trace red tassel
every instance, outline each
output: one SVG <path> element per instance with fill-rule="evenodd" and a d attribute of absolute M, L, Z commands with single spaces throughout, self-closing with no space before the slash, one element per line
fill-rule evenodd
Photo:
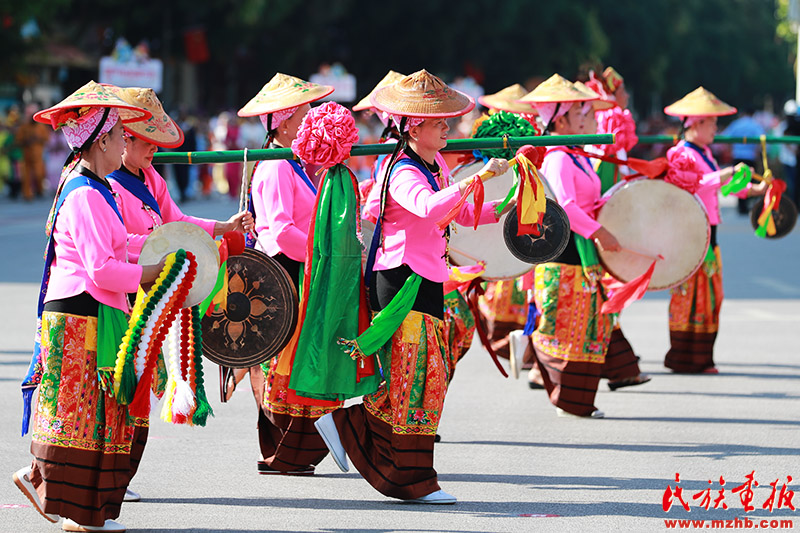
<path fill-rule="evenodd" d="M 627 162 L 622 162 L 619 164 L 626 165 L 636 172 L 650 178 L 656 178 L 665 175 L 668 170 L 668 160 L 664 157 L 660 157 L 653 160 L 646 160 L 635 158 L 628 158 Z"/>
<path fill-rule="evenodd" d="M 574 154 L 588 157 L 611 163 L 620 166 L 627 166 L 636 172 L 649 178 L 659 178 L 666 174 L 668 170 L 668 160 L 664 157 L 660 157 L 653 160 L 648 160 L 637 158 L 629 158 L 626 160 L 622 160 L 612 155 L 591 153 L 579 148 L 569 148 L 555 147 Z M 634 176 L 627 176 L 627 180 Z"/>
<path fill-rule="evenodd" d="M 169 328 L 180 311 L 190 311 L 190 309 L 183 310 L 181 309 L 196 274 L 196 262 L 193 255 L 187 252 L 187 258 L 190 262 L 190 266 L 184 278 L 183 282 L 170 302 L 172 304 L 170 312 L 160 321 L 155 325 L 154 332 L 156 336 L 148 353 L 146 364 L 142 377 L 137 385 L 134 397 L 128 407 L 129 412 L 133 417 L 143 418 L 149 416 L 150 410 L 150 392 L 154 370 L 160 350 Z"/>
<path fill-rule="evenodd" d="M 245 239 L 242 233 L 235 231 L 228 231 L 223 236 L 223 241 L 227 244 L 227 248 L 229 255 L 238 255 L 242 254 L 245 248 Z M 223 263 L 222 259 L 219 263 Z"/>
<path fill-rule="evenodd" d="M 464 205 L 470 194 L 473 194 L 474 210 L 474 226 L 477 230 L 483 204 L 484 194 L 484 188 L 482 180 L 476 177 L 468 184 L 461 197 L 445 216 L 436 223 L 440 230 L 444 230 L 456 217 L 460 212 L 463 205 Z"/>
<path fill-rule="evenodd" d="M 651 280 L 657 260 L 654 260 L 646 272 L 640 276 L 626 283 L 622 284 L 615 280 L 608 282 L 603 281 L 607 289 L 613 289 L 613 293 L 609 299 L 602 305 L 601 313 L 616 313 L 620 312 L 626 307 L 643 296 L 647 289 Z"/>
<path fill-rule="evenodd" d="M 508 378 L 508 374 L 500 363 L 497 355 L 491 346 L 488 336 L 484 326 L 478 306 L 477 299 L 478 295 L 483 292 L 480 286 L 482 280 L 478 278 L 471 282 L 469 289 L 467 291 L 466 300 L 475 320 L 476 329 L 482 344 L 489 354 L 498 369 L 503 376 Z"/>
<path fill-rule="evenodd" d="M 476 231 L 478 227 L 484 203 L 484 197 L 485 191 L 483 181 L 479 178 L 474 180 L 475 182 L 475 188 L 473 194 L 473 218 L 474 222 L 473 226 Z"/>

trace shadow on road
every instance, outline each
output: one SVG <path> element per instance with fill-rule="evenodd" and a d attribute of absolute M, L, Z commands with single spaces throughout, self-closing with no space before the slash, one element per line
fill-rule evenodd
<path fill-rule="evenodd" d="M 661 454 L 666 453 L 691 455 L 693 457 L 705 457 L 713 459 L 723 459 L 735 456 L 778 456 L 795 455 L 797 452 L 796 448 L 755 446 L 726 443 L 673 445 L 669 444 L 629 444 L 595 443 L 586 444 L 576 443 L 548 443 L 509 441 L 448 441 L 447 445 L 484 445 L 547 448 L 587 450 L 598 450 L 628 452 L 649 452 Z M 633 420 L 659 420 L 655 419 L 639 418 Z M 446 479 L 448 475 L 441 475 L 441 479 Z M 800 422 L 791 422 L 795 425 L 800 425 Z"/>

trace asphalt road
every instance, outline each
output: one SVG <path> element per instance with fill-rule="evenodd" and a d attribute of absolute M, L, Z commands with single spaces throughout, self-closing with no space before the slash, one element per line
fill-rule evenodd
<path fill-rule="evenodd" d="M 206 531 L 354 531 L 377 532 L 404 531 L 665 531 L 665 519 L 711 519 L 792 520 L 798 528 L 800 514 L 787 508 L 762 509 L 777 479 L 777 492 L 791 475 L 789 489 L 800 490 L 800 360 L 798 349 L 800 338 L 800 232 L 778 241 L 757 240 L 745 220 L 726 208 L 719 238 L 724 257 L 726 298 L 716 352 L 720 375 L 681 376 L 667 373 L 661 364 L 668 346 L 666 294 L 651 294 L 624 312 L 622 326 L 653 380 L 643 386 L 610 392 L 602 382 L 596 405 L 608 415 L 605 420 L 559 419 L 542 391 L 530 391 L 524 382 L 504 379 L 476 343 L 459 368 L 448 395 L 435 462 L 443 489 L 459 497 L 457 505 L 437 507 L 400 503 L 377 494 L 357 473 L 342 474 L 327 457 L 312 478 L 269 477 L 257 475 L 256 411 L 252 396 L 242 386 L 229 404 L 218 404 L 214 364 L 207 363 L 210 397 L 216 415 L 205 428 L 176 427 L 153 418 L 150 438 L 140 470 L 130 487 L 144 495 L 142 502 L 125 504 L 119 519 L 131 532 Z M 4 198 L 0 202 L 0 447 L 0 469 L 8 480 L 0 485 L 0 532 L 58 531 L 33 511 L 11 481 L 11 473 L 30 461 L 29 438 L 19 438 L 21 408 L 19 382 L 27 367 L 35 319 L 35 297 L 41 273 L 43 244 L 42 229 L 49 201 L 13 204 Z M 194 215 L 226 218 L 235 211 L 235 201 L 219 200 L 188 203 L 184 211 Z M 674 486 L 677 473 L 690 513 L 677 504 L 667 513 L 661 508 L 666 488 Z M 745 513 L 736 489 L 752 471 L 758 484 L 752 488 L 754 511 Z M 710 487 L 713 501 L 722 487 L 728 510 L 700 507 L 703 491 Z M 800 507 L 800 495 L 791 502 Z"/>

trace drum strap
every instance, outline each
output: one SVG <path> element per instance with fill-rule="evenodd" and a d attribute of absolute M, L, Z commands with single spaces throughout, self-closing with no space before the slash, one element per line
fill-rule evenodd
<path fill-rule="evenodd" d="M 162 216 L 156 199 L 143 181 L 123 169 L 119 169 L 108 175 L 108 178 L 115 181 L 124 187 L 128 191 L 153 210 L 161 217 Z"/>
<path fill-rule="evenodd" d="M 705 151 L 697 145 L 689 141 L 683 140 L 682 142 L 687 146 L 697 152 L 703 159 L 710 168 L 715 171 L 719 170 L 718 166 L 714 160 L 709 158 Z"/>
<path fill-rule="evenodd" d="M 309 178 L 303 167 L 299 161 L 292 159 L 287 160 L 297 175 L 299 176 L 315 196 L 317 194 L 317 190 Z"/>

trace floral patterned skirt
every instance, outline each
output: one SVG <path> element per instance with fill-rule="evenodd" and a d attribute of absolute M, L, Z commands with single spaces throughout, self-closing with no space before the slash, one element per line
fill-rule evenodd
<path fill-rule="evenodd" d="M 582 266 L 553 263 L 545 263 L 536 266 L 534 298 L 537 307 L 542 313 L 536 330 L 531 337 L 538 365 L 551 402 L 566 411 L 579 416 L 586 416 L 596 409 L 593 403 L 603 368 L 612 330 L 612 317 L 600 311 L 605 298 L 600 287 L 591 283 L 584 275 Z"/>
<path fill-rule="evenodd" d="M 363 403 L 335 411 L 334 418 L 342 443 L 353 464 L 367 481 L 380 492 L 388 496 L 403 499 L 418 498 L 439 489 L 437 474 L 433 467 L 433 450 L 435 434 L 440 420 L 446 392 L 455 363 L 446 339 L 444 322 L 432 316 L 412 310 L 390 341 L 379 353 L 385 381 L 377 392 L 364 397 Z"/>
<path fill-rule="evenodd" d="M 510 355 L 508 334 L 512 331 L 523 329 L 527 320 L 528 304 L 525 292 L 520 289 L 518 279 L 488 282 L 484 293 L 479 300 L 479 306 L 487 335 L 496 354 L 500 357 L 507 359 Z"/>
<path fill-rule="evenodd" d="M 688 280 L 672 291 L 669 309 L 669 323 L 671 347 L 665 358 L 665 366 L 677 372 L 696 373 L 714 367 L 713 356 L 713 349 L 719 326 L 719 316 L 724 295 L 722 281 L 722 265 L 719 247 L 715 247 L 713 260 L 708 261 Z"/>
<path fill-rule="evenodd" d="M 127 407 L 120 405 L 99 387 L 97 373 L 97 318 L 45 311 L 42 317 L 42 336 L 41 341 L 43 372 L 33 423 L 31 451 L 34 456 L 31 479 L 44 505 L 44 511 L 70 518 L 81 524 L 98 526 L 118 516 L 126 488 L 135 470 L 131 455 L 134 436 L 134 419 L 128 415 Z"/>
<path fill-rule="evenodd" d="M 445 304 L 444 317 L 446 332 L 446 337 L 448 340 L 451 356 L 454 361 L 460 360 L 469 349 L 471 345 L 475 329 L 475 319 L 465 299 L 461 293 L 457 291 L 453 291 L 445 296 Z"/>

